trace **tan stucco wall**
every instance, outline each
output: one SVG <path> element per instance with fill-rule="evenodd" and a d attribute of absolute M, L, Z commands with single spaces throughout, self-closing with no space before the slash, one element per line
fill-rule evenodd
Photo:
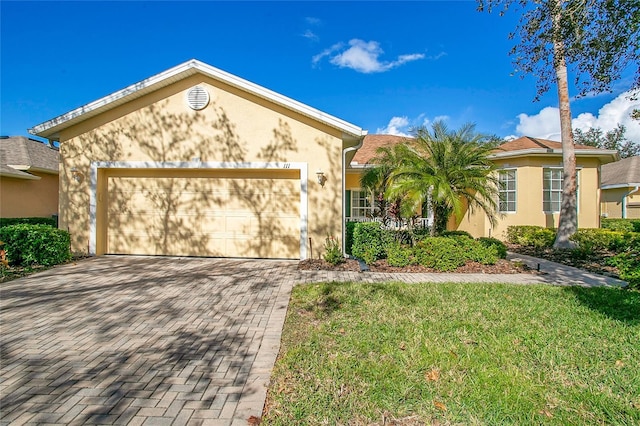
<path fill-rule="evenodd" d="M 622 218 L 622 202 L 623 196 L 633 190 L 636 187 L 627 187 L 623 188 L 618 188 L 603 190 L 601 190 L 601 198 L 602 214 L 609 218 Z M 640 215 L 640 190 L 626 197 L 627 209 L 627 218 L 638 218 Z"/>
<path fill-rule="evenodd" d="M 145 161 L 152 162 L 191 161 L 196 158 L 203 162 L 300 162 L 308 164 L 308 231 L 314 247 L 314 258 L 327 235 L 341 236 L 341 156 L 343 147 L 342 136 L 339 131 L 262 99 L 198 74 L 123 105 L 65 130 L 61 135 L 61 163 L 60 217 L 62 227 L 71 229 L 73 249 L 86 251 L 89 238 L 90 161 Z M 206 87 L 212 99 L 204 110 L 194 111 L 187 106 L 185 100 L 186 91 L 197 84 Z M 106 171 L 98 175 L 98 223 L 105 223 L 104 197 L 108 193 Z M 71 178 L 71 168 L 76 168 L 86 176 L 80 184 Z M 316 172 L 320 168 L 328 180 L 323 188 L 316 181 Z M 271 172 L 265 170 L 263 176 L 269 178 Z"/>
<path fill-rule="evenodd" d="M 58 175 L 43 173 L 31 172 L 31 174 L 41 177 L 41 180 L 29 180 L 4 177 L 0 177 L 0 217 L 10 218 L 11 217 L 49 217 L 54 214 L 58 214 Z"/>
<path fill-rule="evenodd" d="M 460 218 L 451 217 L 447 228 L 467 231 L 475 237 L 488 236 L 504 239 L 507 228 L 513 225 L 535 225 L 547 227 L 558 227 L 559 213 L 547 214 L 543 212 L 543 169 L 547 167 L 562 167 L 561 157 L 557 156 L 531 157 L 494 160 L 499 168 L 517 168 L 517 203 L 516 212 L 498 215 L 498 226 L 492 227 L 486 215 L 477 209 L 473 213 L 465 208 L 465 214 Z M 599 160 L 592 158 L 578 158 L 577 162 L 579 178 L 579 206 L 578 223 L 580 228 L 592 228 L 599 227 Z M 346 189 L 356 189 L 360 187 L 360 171 L 351 171 L 347 174 L 346 183 Z"/>
<path fill-rule="evenodd" d="M 519 158 L 495 161 L 499 168 L 517 168 L 516 196 L 517 204 L 515 213 L 507 213 L 499 215 L 497 227 L 492 228 L 485 214 L 478 211 L 474 213 L 466 212 L 457 229 L 467 231 L 475 237 L 484 236 L 491 236 L 501 239 L 505 239 L 507 227 L 514 225 L 534 225 L 548 227 L 557 227 L 559 219 L 559 213 L 548 214 L 543 211 L 543 169 L 549 167 L 562 167 L 561 157 L 537 157 Z M 578 227 L 583 228 L 599 228 L 599 160 L 591 158 L 577 158 L 579 186 Z"/>

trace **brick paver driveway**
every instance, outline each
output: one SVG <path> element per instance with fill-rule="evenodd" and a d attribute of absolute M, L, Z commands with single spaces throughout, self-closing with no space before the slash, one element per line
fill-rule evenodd
<path fill-rule="evenodd" d="M 1 366 L 0 373 L 0 423 L 5 424 L 37 423 L 64 424 L 74 423 L 111 424 L 246 424 L 250 416 L 260 416 L 270 371 L 278 351 L 280 335 L 297 262 L 253 261 L 189 258 L 125 257 L 115 256 L 92 259 L 0 285 Z"/>

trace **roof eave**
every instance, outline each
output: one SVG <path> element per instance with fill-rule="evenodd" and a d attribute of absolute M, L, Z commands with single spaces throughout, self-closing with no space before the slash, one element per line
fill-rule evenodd
<path fill-rule="evenodd" d="M 609 184 L 601 185 L 601 189 L 603 190 L 616 189 L 632 187 L 640 186 L 640 182 L 631 182 L 627 183 Z"/>
<path fill-rule="evenodd" d="M 33 175 L 30 174 L 19 170 L 12 171 L 0 170 L 0 177 L 12 178 L 16 179 L 27 180 L 41 180 L 41 177 Z"/>
<path fill-rule="evenodd" d="M 199 72 L 212 78 L 241 89 L 323 123 L 341 131 L 346 135 L 358 138 L 365 136 L 367 132 L 361 128 L 336 117 L 330 115 L 280 94 L 194 59 L 193 59 L 92 102 L 36 126 L 28 130 L 30 134 L 58 141 L 60 131 L 71 126 L 110 109 L 192 75 Z"/>
<path fill-rule="evenodd" d="M 494 159 L 513 158 L 529 156 L 547 156 L 551 155 L 558 156 L 562 156 L 562 150 L 557 149 L 531 148 L 529 149 L 517 150 L 505 152 L 494 153 L 489 155 L 489 159 Z M 575 150 L 576 157 L 596 157 L 605 162 L 611 162 L 616 161 L 620 158 L 618 152 L 614 150 L 581 150 Z"/>

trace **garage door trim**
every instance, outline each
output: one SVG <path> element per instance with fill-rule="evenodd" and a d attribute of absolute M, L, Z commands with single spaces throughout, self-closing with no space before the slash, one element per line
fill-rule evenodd
<path fill-rule="evenodd" d="M 300 259 L 307 259 L 308 219 L 308 195 L 307 190 L 308 168 L 307 163 L 297 162 L 202 162 L 195 161 L 187 162 L 144 162 L 138 161 L 126 162 L 116 161 L 112 162 L 98 161 L 92 161 L 90 167 L 90 190 L 89 223 L 90 228 L 89 241 L 89 255 L 96 255 L 97 225 L 97 204 L 98 170 L 111 168 L 118 169 L 206 169 L 210 170 L 235 169 L 283 169 L 300 171 Z"/>

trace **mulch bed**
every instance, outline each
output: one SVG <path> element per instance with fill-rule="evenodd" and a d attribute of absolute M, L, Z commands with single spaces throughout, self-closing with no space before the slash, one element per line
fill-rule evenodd
<path fill-rule="evenodd" d="M 615 253 L 606 251 L 594 251 L 582 258 L 578 256 L 570 250 L 556 250 L 549 248 L 540 248 L 520 246 L 520 245 L 507 244 L 508 250 L 513 252 L 527 255 L 552 261 L 558 263 L 574 267 L 598 274 L 618 278 L 620 273 L 617 268 L 606 264 L 607 259 L 615 255 Z"/>
<path fill-rule="evenodd" d="M 507 244 L 509 251 L 549 260 L 558 263 L 579 268 L 590 272 L 613 277 L 619 277 L 619 271 L 615 267 L 607 265 L 606 260 L 615 254 L 605 251 L 593 252 L 582 258 L 577 256 L 569 250 L 555 250 L 547 248 L 538 248 Z M 494 265 L 485 265 L 475 262 L 469 262 L 463 266 L 456 269 L 451 273 L 475 273 L 494 274 L 539 273 L 527 266 L 505 260 L 500 260 Z M 298 270 L 322 270 L 345 271 L 360 271 L 359 263 L 355 260 L 349 259 L 338 265 L 332 265 L 322 259 L 310 259 L 299 262 Z M 424 273 L 438 273 L 438 271 L 418 265 L 413 265 L 405 267 L 395 267 L 389 266 L 386 260 L 379 260 L 368 268 L 373 272 Z"/>
<path fill-rule="evenodd" d="M 501 259 L 494 265 L 485 265 L 475 262 L 468 262 L 450 273 L 468 273 L 501 274 L 536 273 L 538 272 L 527 267 L 527 266 Z M 308 259 L 299 262 L 298 270 L 318 270 L 349 271 L 360 272 L 360 267 L 358 262 L 352 259 L 348 259 L 343 263 L 334 266 L 322 259 Z M 369 266 L 370 271 L 375 272 L 398 273 L 442 273 L 442 272 L 431 268 L 427 268 L 419 265 L 410 265 L 406 267 L 396 267 L 388 265 L 387 260 L 380 260 Z"/>

